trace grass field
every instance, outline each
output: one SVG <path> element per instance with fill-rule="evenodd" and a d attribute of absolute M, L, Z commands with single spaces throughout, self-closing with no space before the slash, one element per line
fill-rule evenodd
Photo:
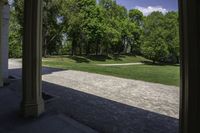
<path fill-rule="evenodd" d="M 148 62 L 148 60 L 142 57 L 128 56 L 111 57 L 97 56 L 99 57 L 92 56 L 87 58 L 85 57 L 73 56 L 75 57 L 67 56 L 58 56 L 60 57 L 53 56 L 55 57 L 44 58 L 43 61 L 43 65 L 45 66 L 57 68 L 61 68 L 69 70 L 76 70 L 89 72 L 107 75 L 111 75 L 113 76 L 131 79 L 133 79 L 151 82 L 164 84 L 169 85 L 179 86 L 179 66 L 173 65 L 159 65 L 145 64 L 141 65 L 123 66 L 99 66 L 96 64 L 110 64 L 127 63 Z"/>

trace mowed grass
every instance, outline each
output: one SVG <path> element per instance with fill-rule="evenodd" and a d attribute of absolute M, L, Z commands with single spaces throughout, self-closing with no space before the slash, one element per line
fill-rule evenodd
<path fill-rule="evenodd" d="M 119 77 L 131 79 L 140 80 L 150 82 L 163 84 L 168 85 L 179 86 L 179 82 L 180 78 L 179 73 L 179 69 L 180 69 L 178 65 L 159 65 L 145 64 L 141 65 L 121 66 L 99 66 L 96 64 L 111 64 L 126 63 L 147 62 L 148 60 L 142 57 L 129 56 L 111 57 L 88 57 L 90 58 L 75 56 L 76 57 L 66 56 L 59 57 L 53 56 L 55 57 L 45 58 L 43 60 L 43 65 L 49 67 L 60 68 L 70 70 L 75 70 L 88 72 L 114 76 Z"/>

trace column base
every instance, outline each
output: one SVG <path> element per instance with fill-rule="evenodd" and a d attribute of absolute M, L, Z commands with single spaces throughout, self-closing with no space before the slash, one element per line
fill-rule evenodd
<path fill-rule="evenodd" d="M 41 115 L 44 111 L 44 103 L 42 99 L 39 103 L 33 104 L 26 104 L 25 102 L 25 105 L 22 101 L 21 108 L 21 115 L 24 117 L 37 117 Z"/>

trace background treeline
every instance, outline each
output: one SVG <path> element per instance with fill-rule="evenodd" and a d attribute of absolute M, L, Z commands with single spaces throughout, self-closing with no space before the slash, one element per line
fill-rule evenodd
<path fill-rule="evenodd" d="M 154 12 L 147 16 L 145 16 L 137 9 L 128 10 L 124 7 L 119 5 L 113 0 L 99 0 L 98 2 L 95 0 L 43 0 L 44 9 L 43 10 L 43 56 L 54 55 L 64 55 L 68 54 L 75 55 L 103 55 L 124 54 L 141 55 L 155 62 L 160 62 L 179 63 L 179 51 L 178 12 L 168 12 L 167 14 L 163 14 L 160 12 Z M 22 45 L 23 25 L 23 0 L 14 0 L 11 10 L 10 31 L 9 41 L 10 47 L 10 57 L 21 57 L 22 50 L 21 45 Z"/>

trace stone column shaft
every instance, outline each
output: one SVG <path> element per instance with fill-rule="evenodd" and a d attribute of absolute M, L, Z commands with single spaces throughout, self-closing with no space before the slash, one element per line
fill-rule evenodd
<path fill-rule="evenodd" d="M 9 45 L 8 41 L 9 35 L 9 26 L 10 10 L 10 6 L 7 4 L 6 3 L 3 7 L 3 14 L 2 19 L 3 17 L 2 26 L 2 55 L 3 61 L 2 59 L 3 66 L 2 64 L 3 70 L 3 79 L 6 79 L 4 80 L 8 79 L 8 59 Z"/>
<path fill-rule="evenodd" d="M 22 107 L 22 112 L 25 117 L 27 117 L 34 116 L 32 117 L 39 116 L 44 110 L 44 103 L 42 97 L 42 80 L 41 76 L 42 72 L 41 70 L 42 64 L 42 0 L 25 0 L 24 21 L 24 31 L 23 52 L 23 79 L 22 77 L 23 83 L 23 94 Z"/>
<path fill-rule="evenodd" d="M 198 0 L 179 0 L 180 25 L 180 29 L 181 53 L 181 88 L 180 119 L 180 133 L 200 133 L 200 79 L 200 1 Z"/>
<path fill-rule="evenodd" d="M 3 87 L 3 64 L 2 49 L 2 18 L 3 14 L 2 16 L 3 10 L 4 1 L 2 0 L 0 0 L 0 87 Z"/>

